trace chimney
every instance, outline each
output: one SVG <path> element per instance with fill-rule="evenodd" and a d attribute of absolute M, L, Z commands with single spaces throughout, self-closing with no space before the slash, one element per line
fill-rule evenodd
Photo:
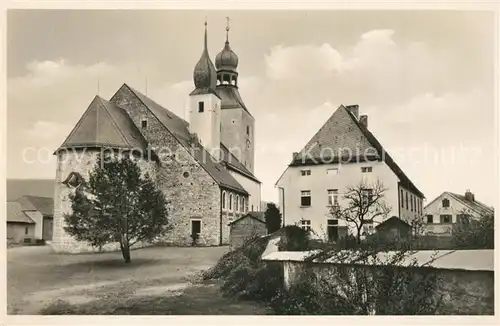
<path fill-rule="evenodd" d="M 356 119 L 359 119 L 359 105 L 349 105 L 345 107 L 353 114 Z"/>
<path fill-rule="evenodd" d="M 366 128 L 368 128 L 368 116 L 366 115 L 361 115 L 359 120 L 361 125 L 362 125 Z"/>
<path fill-rule="evenodd" d="M 470 190 L 466 190 L 465 195 L 465 199 L 468 201 L 474 202 L 475 200 L 474 195 Z"/>

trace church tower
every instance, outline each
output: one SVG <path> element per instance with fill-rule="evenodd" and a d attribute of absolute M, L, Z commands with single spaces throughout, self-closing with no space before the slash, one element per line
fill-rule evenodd
<path fill-rule="evenodd" d="M 237 70 L 238 64 L 238 57 L 235 52 L 231 49 L 229 41 L 229 17 L 226 29 L 226 40 L 225 45 L 221 52 L 216 56 L 215 63 L 217 70 L 217 85 L 216 89 L 217 93 L 221 99 L 221 141 L 238 159 L 249 171 L 254 172 L 254 142 L 255 144 L 254 130 L 255 120 L 246 107 L 239 93 L 238 86 L 238 74 Z"/>
<path fill-rule="evenodd" d="M 221 99 L 215 90 L 217 81 L 216 70 L 210 58 L 207 47 L 207 22 L 205 22 L 204 46 L 202 54 L 194 69 L 193 76 L 195 88 L 190 94 L 189 113 L 189 127 L 191 132 L 196 134 L 200 142 L 213 156 L 217 158 L 220 152 L 221 134 Z"/>

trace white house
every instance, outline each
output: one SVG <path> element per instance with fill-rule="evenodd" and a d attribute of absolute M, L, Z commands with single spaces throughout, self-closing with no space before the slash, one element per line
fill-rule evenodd
<path fill-rule="evenodd" d="M 368 185 L 380 181 L 386 189 L 384 201 L 392 208 L 388 215 L 375 220 L 375 224 L 395 215 L 407 221 L 422 215 L 422 211 L 424 195 L 405 174 L 368 129 L 368 119 L 366 115 L 359 116 L 359 109 L 357 105 L 345 106 L 341 105 L 332 115 L 299 153 L 294 153 L 291 162 L 275 185 L 279 191 L 279 204 L 285 226 L 297 224 L 307 229 L 311 229 L 317 237 L 334 240 L 345 235 L 349 231 L 345 221 L 333 218 L 329 213 L 329 207 L 337 203 L 342 207 L 344 204 L 342 197 L 347 187 L 356 185 L 363 181 Z M 373 230 L 375 225 L 367 225 L 366 232 Z"/>
<path fill-rule="evenodd" d="M 476 219 L 485 216 L 494 214 L 494 209 L 476 200 L 474 194 L 468 189 L 463 196 L 452 192 L 444 192 L 424 207 L 424 219 L 426 233 L 432 235 L 451 235 L 453 225 L 466 217 Z"/>

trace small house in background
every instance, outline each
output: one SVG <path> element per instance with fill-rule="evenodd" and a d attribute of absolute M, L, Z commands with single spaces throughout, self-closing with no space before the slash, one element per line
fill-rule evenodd
<path fill-rule="evenodd" d="M 8 243 L 20 243 L 24 242 L 24 239 L 33 239 L 35 232 L 35 222 L 24 212 L 20 203 L 16 202 L 7 202 L 7 239 Z"/>
<path fill-rule="evenodd" d="M 424 218 L 425 230 L 427 235 L 446 236 L 451 236 L 453 225 L 459 222 L 478 219 L 485 216 L 494 216 L 494 209 L 487 205 L 478 201 L 469 189 L 462 195 L 450 192 L 444 192 L 424 207 Z"/>
<path fill-rule="evenodd" d="M 7 201 L 7 237 L 8 241 L 17 243 L 38 242 L 48 241 L 52 240 L 53 224 L 53 198 L 27 195 L 13 201 Z"/>
<path fill-rule="evenodd" d="M 249 213 L 229 223 L 230 229 L 230 245 L 231 251 L 241 246 L 249 239 L 256 236 L 262 236 L 267 235 L 267 230 L 264 216 L 264 212 L 249 212 Z"/>
<path fill-rule="evenodd" d="M 388 240 L 393 239 L 397 239 L 406 238 L 411 236 L 411 226 L 407 223 L 401 219 L 396 216 L 392 216 L 392 217 L 379 224 L 375 227 L 377 235 Z"/>

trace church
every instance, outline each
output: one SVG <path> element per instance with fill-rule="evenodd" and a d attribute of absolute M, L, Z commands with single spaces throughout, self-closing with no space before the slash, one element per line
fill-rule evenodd
<path fill-rule="evenodd" d="M 194 89 L 189 96 L 189 123 L 127 84 L 123 84 L 109 100 L 96 96 L 62 144 L 54 153 L 57 157 L 56 180 L 54 200 L 54 224 L 52 246 L 56 252 L 76 253 L 94 250 L 88 244 L 77 241 L 64 231 L 64 215 L 71 211 L 70 194 L 88 179 L 89 173 L 94 167 L 98 156 L 105 150 L 139 152 L 138 163 L 142 170 L 149 173 L 169 203 L 169 222 L 171 229 L 160 242 L 172 245 L 187 246 L 192 244 L 192 233 L 198 234 L 198 245 L 206 246 L 225 245 L 229 243 L 229 223 L 250 211 L 260 211 L 261 193 L 261 183 L 254 174 L 255 162 L 255 120 L 241 98 L 238 88 L 238 57 L 230 46 L 228 28 L 226 28 L 226 42 L 221 52 L 217 54 L 214 65 L 207 48 L 207 25 L 205 21 L 204 42 L 202 54 L 193 71 Z M 118 244 L 110 244 L 101 250 L 114 250 Z"/>

